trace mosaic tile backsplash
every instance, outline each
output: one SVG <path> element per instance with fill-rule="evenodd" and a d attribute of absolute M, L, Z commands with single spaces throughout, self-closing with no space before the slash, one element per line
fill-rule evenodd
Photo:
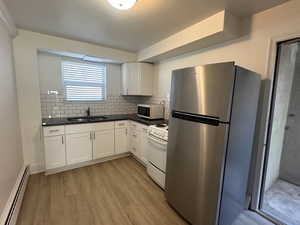
<path fill-rule="evenodd" d="M 69 117 L 86 116 L 86 111 L 90 106 L 91 115 L 102 115 L 125 114 L 132 114 L 137 112 L 137 104 L 165 104 L 165 118 L 167 118 L 169 113 L 169 101 L 166 100 L 166 98 L 150 97 L 126 96 L 107 96 L 107 99 L 105 101 L 97 102 L 84 102 L 66 101 L 64 96 L 63 91 L 59 91 L 57 95 L 56 94 L 40 93 L 41 103 L 41 110 L 43 118 L 54 117 Z"/>

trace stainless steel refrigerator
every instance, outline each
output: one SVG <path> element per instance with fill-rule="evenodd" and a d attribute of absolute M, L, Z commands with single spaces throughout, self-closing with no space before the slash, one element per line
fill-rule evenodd
<path fill-rule="evenodd" d="M 253 147 L 256 117 L 260 85 L 260 75 L 237 66 L 232 62 L 228 62 L 181 69 L 173 71 L 172 78 L 169 126 L 169 136 L 167 154 L 166 187 L 166 198 L 170 205 L 189 222 L 194 225 L 231 225 L 234 220 L 245 208 L 247 204 L 247 187 Z"/>

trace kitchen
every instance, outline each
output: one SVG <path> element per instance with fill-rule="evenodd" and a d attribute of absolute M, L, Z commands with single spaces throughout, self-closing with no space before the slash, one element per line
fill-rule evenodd
<path fill-rule="evenodd" d="M 298 13 L 300 6 L 297 0 L 285 1 L 192 1 L 188 3 L 176 3 L 169 1 L 124 1 L 102 0 L 83 2 L 78 0 L 72 3 L 68 0 L 50 2 L 31 0 L 4 0 L 1 4 L 1 46 L 2 64 L 1 106 L 3 110 L 0 118 L 3 128 L 0 139 L 5 157 L 0 162 L 5 173 L 1 176 L 0 209 L 1 215 L 0 224 L 203 224 L 296 224 L 269 212 L 262 207 L 265 161 L 260 158 L 269 147 L 269 120 L 272 116 L 272 98 L 277 72 L 277 48 L 280 43 L 292 40 L 298 41 L 300 34 L 296 28 L 300 21 Z M 160 20 L 171 11 L 165 21 Z M 281 213 L 287 210 L 280 206 Z"/>

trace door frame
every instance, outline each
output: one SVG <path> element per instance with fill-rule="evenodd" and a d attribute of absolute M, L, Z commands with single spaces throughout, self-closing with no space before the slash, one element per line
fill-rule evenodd
<path fill-rule="evenodd" d="M 252 186 L 251 200 L 250 209 L 274 223 L 280 225 L 285 225 L 282 222 L 272 217 L 260 210 L 260 204 L 264 187 L 265 172 L 269 149 L 268 148 L 268 144 L 270 132 L 272 121 L 273 102 L 275 97 L 276 91 L 276 79 L 277 67 L 279 52 L 279 45 L 284 42 L 299 40 L 300 42 L 300 31 L 290 34 L 286 34 L 274 37 L 269 40 L 269 43 L 267 61 L 265 72 L 267 81 L 267 85 L 261 94 L 264 98 L 261 100 L 262 108 L 260 114 L 260 123 L 257 130 L 259 135 L 257 142 L 257 154 L 255 160 L 256 162 L 254 168 Z"/>

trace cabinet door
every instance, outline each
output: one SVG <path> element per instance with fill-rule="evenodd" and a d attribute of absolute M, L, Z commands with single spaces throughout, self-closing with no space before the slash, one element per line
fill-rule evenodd
<path fill-rule="evenodd" d="M 139 67 L 138 63 L 131 63 L 129 64 L 128 65 L 128 94 L 131 95 L 139 95 L 140 89 L 140 78 Z"/>
<path fill-rule="evenodd" d="M 138 130 L 132 129 L 131 132 L 131 136 L 130 141 L 131 141 L 130 145 L 130 149 L 131 153 L 135 156 L 140 159 L 141 158 L 140 147 L 140 132 L 139 134 Z"/>
<path fill-rule="evenodd" d="M 152 64 L 144 63 L 126 63 L 122 65 L 122 94 L 125 95 L 151 96 L 153 93 L 153 75 L 154 71 L 153 66 Z"/>
<path fill-rule="evenodd" d="M 131 138 L 133 131 L 133 129 L 131 125 L 132 122 L 130 120 L 128 123 L 127 138 L 127 148 L 128 152 L 132 152 L 131 148 L 132 144 L 131 146 L 132 140 L 132 136 Z"/>
<path fill-rule="evenodd" d="M 87 161 L 92 160 L 92 137 L 90 132 L 84 132 L 86 133 L 72 134 L 66 135 L 66 145 L 67 159 L 67 163 L 68 165 Z"/>
<path fill-rule="evenodd" d="M 122 94 L 125 95 L 139 95 L 140 83 L 140 77 L 138 63 L 126 63 L 122 65 Z"/>
<path fill-rule="evenodd" d="M 122 95 L 128 95 L 128 91 L 129 77 L 128 63 L 124 63 L 123 65 L 122 63 Z"/>
<path fill-rule="evenodd" d="M 115 132 L 115 150 L 116 154 L 125 153 L 123 152 L 128 152 L 127 139 L 127 128 L 123 128 L 119 129 L 116 129 Z"/>
<path fill-rule="evenodd" d="M 147 161 L 147 156 L 148 140 L 148 127 L 144 126 L 143 126 L 141 130 L 141 134 L 140 137 L 141 141 L 140 150 L 140 159 L 145 163 L 147 163 L 148 159 Z"/>
<path fill-rule="evenodd" d="M 93 159 L 97 159 L 109 156 L 114 155 L 114 131 L 113 129 L 111 130 L 96 131 L 94 134 L 93 149 Z"/>
<path fill-rule="evenodd" d="M 152 64 L 144 63 L 140 63 L 139 66 L 139 79 L 140 86 L 139 95 L 146 96 L 152 96 L 153 92 L 153 81 L 154 71 L 153 66 Z"/>
<path fill-rule="evenodd" d="M 66 164 L 66 160 L 65 143 L 64 136 L 62 135 L 58 136 L 54 136 L 46 137 L 44 138 L 45 150 L 45 159 L 46 169 L 51 169 L 65 166 Z"/>

